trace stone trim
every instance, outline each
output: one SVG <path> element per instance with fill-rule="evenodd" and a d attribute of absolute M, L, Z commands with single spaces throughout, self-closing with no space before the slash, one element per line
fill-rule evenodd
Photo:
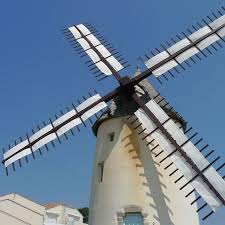
<path fill-rule="evenodd" d="M 118 211 L 116 215 L 117 219 L 117 225 L 123 225 L 123 217 L 124 217 L 126 213 L 133 213 L 131 212 L 137 213 L 141 213 L 143 217 L 144 225 L 150 225 L 148 221 L 147 222 L 148 213 L 145 212 L 140 206 L 134 205 L 129 205 L 122 208 L 119 212 Z"/>

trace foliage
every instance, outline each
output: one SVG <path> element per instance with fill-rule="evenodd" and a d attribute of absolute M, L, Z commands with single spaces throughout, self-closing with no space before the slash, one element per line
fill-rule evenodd
<path fill-rule="evenodd" d="M 83 215 L 84 219 L 84 221 L 82 222 L 87 223 L 88 223 L 89 213 L 89 208 L 87 207 L 83 207 L 85 208 L 81 208 L 77 210 Z"/>

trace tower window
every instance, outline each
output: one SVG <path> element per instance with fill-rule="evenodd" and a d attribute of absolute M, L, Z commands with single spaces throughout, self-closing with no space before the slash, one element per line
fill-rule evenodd
<path fill-rule="evenodd" d="M 99 173 L 98 171 L 99 175 L 99 182 L 102 182 L 103 181 L 104 171 L 104 162 L 102 162 L 98 164 L 98 169 Z"/>
<path fill-rule="evenodd" d="M 113 142 L 114 140 L 114 136 L 115 136 L 114 132 L 112 132 L 108 134 L 108 138 L 110 142 Z"/>
<path fill-rule="evenodd" d="M 123 221 L 125 225 L 144 225 L 143 217 L 141 213 L 126 213 L 123 219 L 125 221 Z"/>

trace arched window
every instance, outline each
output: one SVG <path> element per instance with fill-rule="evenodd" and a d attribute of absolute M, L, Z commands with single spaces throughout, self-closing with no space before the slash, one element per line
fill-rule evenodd
<path fill-rule="evenodd" d="M 140 207 L 136 205 L 129 205 L 121 209 L 121 211 L 117 212 L 117 225 L 149 225 L 148 217 L 148 213 L 147 213 Z"/>
<path fill-rule="evenodd" d="M 139 212 L 132 212 L 128 213 L 125 213 L 125 216 L 123 218 L 123 224 L 126 225 L 144 225 L 144 222 L 142 214 Z"/>

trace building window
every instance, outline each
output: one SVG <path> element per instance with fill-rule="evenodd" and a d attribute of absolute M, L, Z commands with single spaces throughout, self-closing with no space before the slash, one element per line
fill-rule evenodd
<path fill-rule="evenodd" d="M 108 138 L 110 142 L 113 142 L 114 140 L 114 136 L 115 136 L 114 132 L 112 132 L 108 134 Z"/>
<path fill-rule="evenodd" d="M 142 214 L 137 212 L 138 213 L 133 212 L 135 213 L 131 212 L 133 213 L 125 213 L 125 216 L 123 218 L 124 225 L 144 225 L 144 222 Z"/>
<path fill-rule="evenodd" d="M 47 221 L 45 222 L 50 223 L 57 223 L 57 219 L 58 215 L 50 213 L 47 213 Z"/>
<path fill-rule="evenodd" d="M 74 222 L 79 221 L 80 221 L 80 217 L 71 215 L 69 215 L 68 218 L 68 225 L 73 225 L 77 224 Z"/>
<path fill-rule="evenodd" d="M 99 182 L 102 182 L 103 181 L 104 171 L 104 162 L 102 162 L 98 164 L 98 170 L 99 178 Z"/>

